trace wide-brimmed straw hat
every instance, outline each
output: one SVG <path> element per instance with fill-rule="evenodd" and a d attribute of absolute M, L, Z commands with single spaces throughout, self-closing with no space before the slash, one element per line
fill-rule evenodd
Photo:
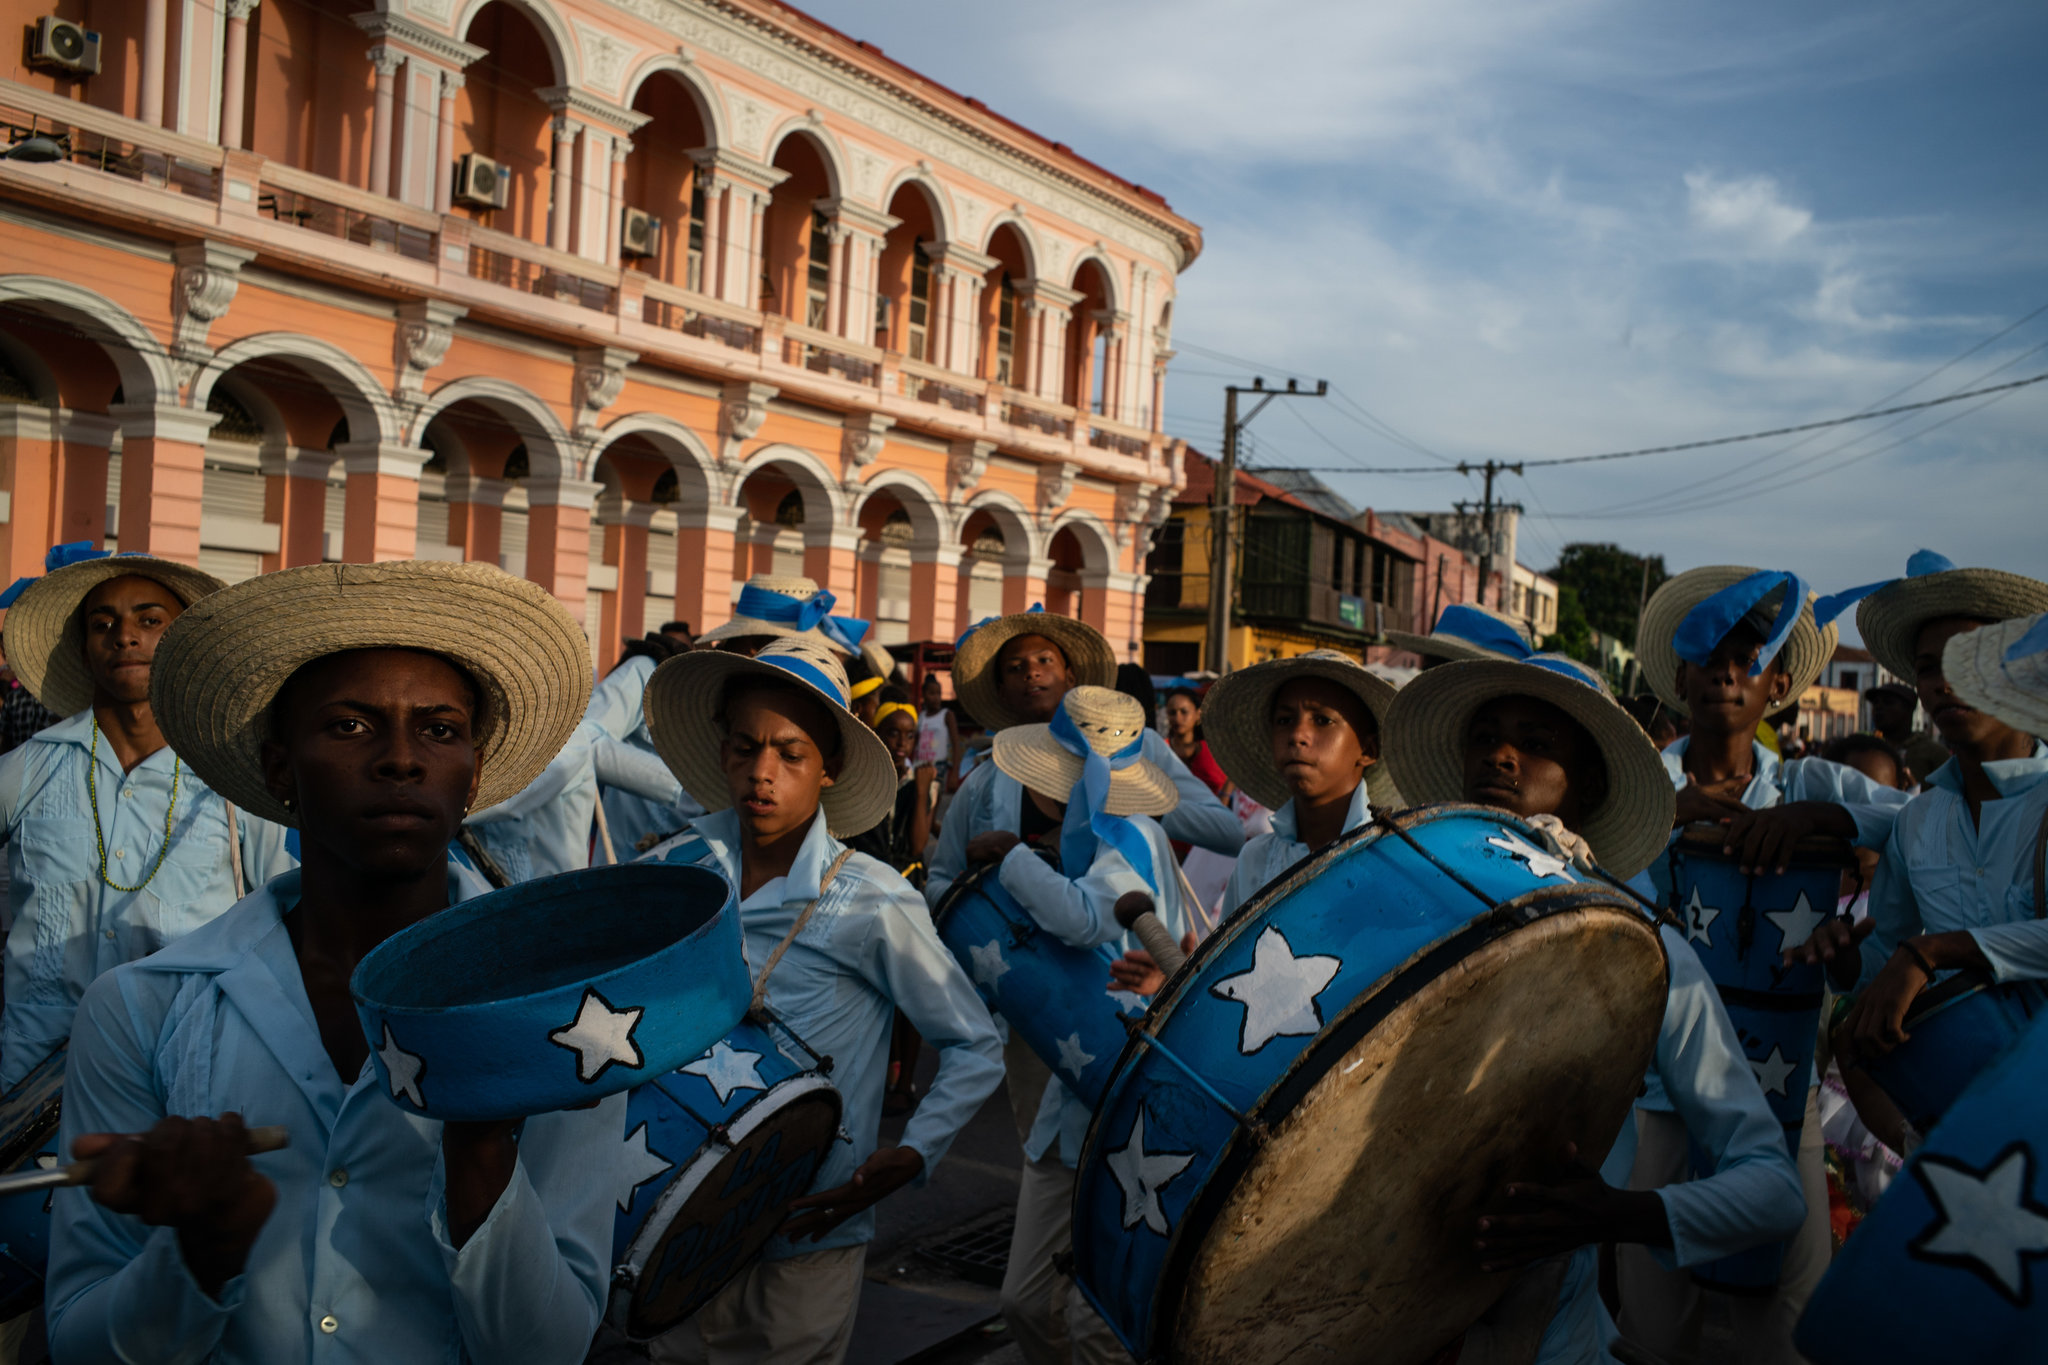
<path fill-rule="evenodd" d="M 1445 607 L 1429 635 L 1393 630 L 1385 632 L 1388 643 L 1430 659 L 1457 660 L 1476 658 L 1526 658 L 1535 648 L 1526 622 L 1502 612 L 1476 604 L 1457 603 Z"/>
<path fill-rule="evenodd" d="M 1677 685 L 1678 654 L 1675 636 L 1690 613 L 1708 599 L 1765 571 L 1739 566 L 1706 566 L 1682 572 L 1661 585 L 1644 607 L 1638 624 L 1636 654 L 1643 676 L 1659 699 L 1681 715 L 1690 713 Z M 1798 617 L 1775 659 L 1791 679 L 1786 702 L 1792 705 L 1820 677 L 1839 640 L 1839 629 L 1830 621 L 1824 626 L 1816 622 L 1814 593 L 1806 592 Z M 1782 603 L 1782 590 L 1776 597 L 1765 600 Z"/>
<path fill-rule="evenodd" d="M 225 799 L 262 818 L 295 827 L 299 817 L 272 795 L 263 777 L 261 747 L 272 734 L 271 707 L 286 682 L 304 665 L 331 654 L 364 649 L 408 649 L 439 655 L 464 669 L 479 687 L 483 711 L 476 735 L 478 783 L 475 809 L 491 806 L 524 790 L 559 753 L 587 709 L 592 685 L 588 640 L 579 624 L 545 588 L 486 564 L 431 561 L 305 565 L 259 576 L 199 600 L 174 621 L 159 643 L 152 672 L 151 699 L 155 717 L 170 747 Z"/>
<path fill-rule="evenodd" d="M 801 636 L 775 640 L 754 657 L 715 651 L 694 651 L 674 656 L 660 666 L 648 682 L 643 705 L 656 752 L 694 799 L 708 812 L 722 811 L 733 804 L 720 756 L 726 735 L 724 708 L 736 682 L 798 684 L 824 705 L 839 729 L 842 769 L 819 798 L 829 832 L 836 837 L 863 833 L 893 809 L 899 776 L 885 742 L 850 711 L 848 678 L 836 652 L 821 642 Z"/>
<path fill-rule="evenodd" d="M 7 607 L 3 638 L 7 661 L 24 686 L 43 706 L 60 715 L 69 716 L 91 705 L 95 688 L 84 658 L 83 603 L 99 584 L 131 574 L 160 583 L 185 607 L 225 587 L 219 578 L 188 565 L 140 553 L 109 555 L 84 541 L 52 548 L 44 560 L 49 571 L 41 578 L 21 580 L 9 591 L 18 595 L 0 602 Z"/>
<path fill-rule="evenodd" d="M 1053 642 L 1063 654 L 1077 685 L 1113 688 L 1117 669 L 1115 654 L 1105 636 L 1086 623 L 1034 607 L 1031 611 L 984 619 L 959 639 L 951 671 L 955 692 L 970 715 L 991 732 L 1030 722 L 1028 717 L 1018 714 L 1001 699 L 995 667 L 998 652 L 1012 640 L 1025 635 L 1039 635 Z"/>
<path fill-rule="evenodd" d="M 1087 759 L 1064 746 L 1054 732 L 1054 723 L 1019 724 L 995 733 L 991 756 L 997 768 L 1030 789 L 1056 801 L 1066 802 L 1076 782 L 1081 779 Z M 1142 743 L 1147 730 L 1144 708 L 1136 699 L 1106 687 L 1084 685 L 1069 690 L 1060 702 L 1067 720 L 1089 748 L 1109 759 Z M 1102 810 L 1112 816 L 1163 815 L 1179 805 L 1179 793 L 1168 776 L 1150 760 L 1134 756 L 1123 766 L 1114 768 Z"/>
<path fill-rule="evenodd" d="M 1324 679 L 1354 694 L 1369 711 L 1381 735 L 1397 689 L 1350 657 L 1331 650 L 1319 650 L 1288 658 L 1269 661 L 1232 672 L 1212 685 L 1202 703 L 1202 732 L 1213 756 L 1231 781 L 1262 805 L 1276 810 L 1294 795 L 1273 763 L 1270 719 L 1274 696 L 1284 684 L 1302 677 Z M 1392 809 L 1400 806 L 1400 795 L 1383 759 L 1368 767 L 1365 778 L 1369 803 L 1376 808 Z"/>
<path fill-rule="evenodd" d="M 1474 660 L 1451 663 L 1424 674 L 1400 689 L 1383 730 L 1385 759 L 1397 784 L 1412 802 L 1427 804 L 1464 801 L 1465 744 L 1472 717 L 1485 704 L 1501 697 L 1526 696 L 1555 705 L 1589 732 L 1604 759 L 1608 792 L 1577 829 L 1607 873 L 1625 879 L 1646 867 L 1666 845 L 1675 812 L 1675 792 L 1657 749 L 1592 670 L 1560 655 L 1540 654 L 1527 661 Z"/>
<path fill-rule="evenodd" d="M 2039 737 L 2048 736 L 2048 613 L 2004 621 L 1952 636 L 1943 649 L 1943 669 L 1948 684 L 1964 702 L 2025 733 Z"/>
<path fill-rule="evenodd" d="M 834 594 L 821 590 L 811 578 L 800 576 L 755 575 L 746 582 L 733 608 L 733 616 L 725 623 L 696 637 L 697 645 L 710 646 L 729 639 L 756 637 L 804 637 L 848 656 L 859 652 L 870 623 L 854 618 L 829 616 L 837 600 Z"/>
<path fill-rule="evenodd" d="M 1923 548 L 1910 558 L 1906 576 L 1875 587 L 1859 602 L 1856 623 L 1866 647 L 1886 670 L 1909 682 L 1915 677 L 1914 656 L 1918 633 L 1927 622 L 1947 617 L 1968 617 L 1997 622 L 2048 611 L 2048 584 L 2009 572 L 1983 568 L 1959 568 L 1943 556 Z"/>

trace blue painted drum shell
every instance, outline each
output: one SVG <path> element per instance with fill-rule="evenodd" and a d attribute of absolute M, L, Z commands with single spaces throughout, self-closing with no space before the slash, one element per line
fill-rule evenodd
<path fill-rule="evenodd" d="M 698 1057 L 739 1022 L 752 998 L 736 902 L 724 877 L 707 868 L 642 861 L 566 873 L 520 884 L 451 906 L 387 939 L 360 962 L 350 988 L 385 1093 L 409 1111 L 444 1120 L 496 1120 L 570 1108 L 661 1076 Z"/>
<path fill-rule="evenodd" d="M 13 1173 L 34 1166 L 54 1166 L 58 1159 L 58 1130 L 69 1049 L 60 1044 L 0 1100 L 0 1173 Z M 0 1322 L 31 1310 L 42 1301 L 49 1248 L 53 1191 L 32 1191 L 0 1198 Z"/>
<path fill-rule="evenodd" d="M 1867 1060 L 1862 1068 L 1884 1091 L 1918 1132 L 1927 1135 L 1982 1071 L 2016 1042 L 2043 1011 L 2044 995 L 2038 982 L 1995 984 L 1982 973 L 1963 972 L 1924 992 L 1910 1007 L 1902 1024 L 1909 1038 L 1888 1056 Z"/>
<path fill-rule="evenodd" d="M 647 1341 L 683 1322 L 752 1262 L 784 1221 L 783 1207 L 809 1189 L 839 1132 L 843 1099 L 826 1077 L 832 1061 L 817 1057 L 797 1035 L 765 1012 L 749 1017 L 688 1067 L 636 1088 L 629 1094 L 625 1160 L 640 1179 L 615 1217 L 613 1285 L 606 1318 L 632 1341 Z"/>

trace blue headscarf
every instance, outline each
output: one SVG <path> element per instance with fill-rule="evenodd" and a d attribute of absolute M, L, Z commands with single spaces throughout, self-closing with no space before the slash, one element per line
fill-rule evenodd
<path fill-rule="evenodd" d="M 1062 867 L 1069 878 L 1078 878 L 1092 862 L 1098 841 L 1107 844 L 1120 854 L 1157 894 L 1159 889 L 1150 842 L 1130 820 L 1104 811 L 1114 772 L 1142 761 L 1143 731 L 1116 752 L 1105 756 L 1092 748 L 1068 714 L 1063 697 L 1048 726 L 1051 736 L 1064 750 L 1084 760 L 1082 774 L 1069 791 L 1060 844 Z"/>
<path fill-rule="evenodd" d="M 1757 676 L 1777 657 L 1794 629 L 1805 606 L 1808 588 L 1799 576 L 1788 571 L 1760 570 L 1698 602 L 1682 619 L 1673 634 L 1672 649 L 1681 660 L 1700 666 L 1706 665 L 1727 635 L 1739 624 L 1749 620 L 1765 636 L 1763 645 L 1750 669 L 1750 676 Z M 1774 618 L 1765 606 L 1765 598 L 1782 590 Z"/>
<path fill-rule="evenodd" d="M 86 540 L 54 545 L 45 554 L 45 574 L 76 563 L 113 557 L 114 552 L 96 547 L 93 541 Z M 39 576 L 25 576 L 16 580 L 0 594 L 0 609 L 10 607 L 30 585 L 39 580 Z M 144 552 L 122 552 L 139 555 Z"/>
<path fill-rule="evenodd" d="M 1952 560 L 1934 551 L 1922 548 L 1909 558 L 1906 574 L 1901 578 L 1881 580 L 1842 591 L 1820 599 L 1815 608 L 1817 619 L 1823 624 L 1834 619 L 1851 605 L 1895 583 L 1939 573 L 1954 571 L 1957 567 Z"/>
<path fill-rule="evenodd" d="M 837 599 L 833 593 L 821 589 L 806 599 L 750 584 L 744 586 L 734 609 L 734 615 L 785 626 L 799 633 L 817 629 L 836 647 L 848 655 L 856 654 L 871 625 L 867 620 L 848 617 L 834 617 L 829 614 Z"/>
<path fill-rule="evenodd" d="M 1453 604 L 1444 608 L 1431 634 L 1437 637 L 1448 637 L 1515 660 L 1527 660 L 1533 653 L 1525 637 L 1510 624 L 1478 608 L 1463 604 Z"/>
<path fill-rule="evenodd" d="M 2048 614 L 2044 614 L 2035 620 L 2031 627 L 2005 651 L 2004 660 L 2008 663 L 2016 662 L 2025 657 L 2048 650 Z"/>

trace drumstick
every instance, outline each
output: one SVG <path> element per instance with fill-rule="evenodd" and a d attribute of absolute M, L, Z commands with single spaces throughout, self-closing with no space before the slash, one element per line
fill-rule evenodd
<path fill-rule="evenodd" d="M 26 1171 L 0 1176 L 0 1197 L 15 1194 L 91 1183 L 98 1165 L 97 1158 L 85 1158 L 50 1169 Z M 285 1149 L 289 1143 L 288 1130 L 281 1126 L 260 1126 L 247 1130 L 247 1154 L 253 1155 Z"/>
<path fill-rule="evenodd" d="M 1126 892 L 1115 904 L 1114 913 L 1120 925 L 1137 936 L 1162 972 L 1169 978 L 1177 973 L 1186 960 L 1186 955 L 1157 916 L 1152 899 L 1141 891 Z"/>

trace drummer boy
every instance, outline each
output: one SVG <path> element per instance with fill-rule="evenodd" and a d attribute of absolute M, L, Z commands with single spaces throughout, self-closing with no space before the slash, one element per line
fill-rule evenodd
<path fill-rule="evenodd" d="M 151 700 L 166 739 L 207 784 L 246 811 L 301 830 L 303 868 L 278 876 L 172 946 L 103 976 L 86 992 L 72 1036 L 60 1141 L 73 1156 L 98 1162 L 90 1187 L 57 1191 L 48 1290 L 51 1354 L 58 1360 L 205 1360 L 265 1365 L 333 1359 L 387 1362 L 511 1361 L 572 1365 L 584 1357 L 606 1294 L 626 1097 L 521 1121 L 441 1123 L 398 1104 L 375 1068 L 347 986 L 356 963 L 387 937 L 484 888 L 448 858 L 464 811 L 525 787 L 571 734 L 588 696 L 587 644 L 579 625 L 543 589 L 479 563 L 311 565 L 262 576 L 191 604 L 158 646 Z M 261 1124 L 287 1128 L 289 1148 L 250 1158 L 246 1131 Z M 391 1085 L 434 1083 L 401 1052 L 388 1062 Z"/>
<path fill-rule="evenodd" d="M 898 770 L 882 740 L 849 709 L 846 675 L 835 654 L 814 639 L 783 635 L 751 657 L 721 650 L 695 650 L 664 662 L 647 685 L 646 709 L 657 750 L 707 814 L 648 855 L 699 861 L 720 871 L 737 891 L 747 960 L 771 1012 L 818 1054 L 833 1057 L 832 1079 L 843 1097 L 843 1144 L 835 1144 L 808 1195 L 793 1202 L 790 1219 L 757 1261 L 682 1327 L 653 1344 L 652 1359 L 834 1365 L 848 1350 L 876 1202 L 928 1174 L 1002 1078 L 1001 1047 L 993 1021 L 952 954 L 940 943 L 920 896 L 896 871 L 840 842 L 876 824 L 896 802 Z M 894 1147 L 877 1145 L 892 1027 L 898 1009 L 939 1056 L 937 1075 Z"/>
<path fill-rule="evenodd" d="M 1113 915 L 1118 899 L 1134 891 L 1150 898 L 1167 931 L 1179 938 L 1190 928 L 1169 839 L 1158 819 L 1181 799 L 1171 779 L 1148 757 L 1146 713 L 1137 699 L 1107 688 L 1083 685 L 1065 692 L 1048 723 L 1009 726 L 995 735 L 991 764 L 1023 789 L 1028 821 L 1045 829 L 1044 845 L 1060 851 L 1057 868 L 1012 831 L 998 830 L 976 837 L 975 860 L 997 864 L 1000 884 L 1049 932 L 1072 947 L 1091 949 L 1108 942 L 1134 946 Z M 1014 1229 L 1001 1296 L 1001 1309 L 1029 1365 L 1128 1360 L 1111 1331 L 1054 1261 L 1071 1247 L 1075 1175 L 1092 1111 L 1055 1074 L 1045 1089 L 1028 1135 Z M 1090 803 L 1091 775 L 1102 798 L 1099 806 Z"/>
<path fill-rule="evenodd" d="M 1596 1244 L 1609 1242 L 1647 1246 L 1663 1263 L 1694 1265 L 1792 1235 L 1804 1213 L 1800 1186 L 1781 1134 L 1713 984 L 1679 932 L 1659 925 L 1670 967 L 1667 999 L 1651 1069 L 1688 1132 L 1711 1159 L 1713 1175 L 1647 1192 L 1623 1189 L 1633 1153 L 1628 1127 L 1600 1172 L 1563 1153 L 1568 1174 L 1553 1183 L 1508 1186 L 1475 1231 L 1477 1259 L 1487 1270 L 1515 1270 L 1565 1256 L 1554 1312 L 1521 1326 L 1543 1326 L 1541 1361 L 1548 1365 L 1601 1361 L 1616 1332 L 1597 1291 Z M 1539 655 L 1525 662 L 1476 660 L 1446 664 L 1415 679 L 1398 693 L 1385 721 L 1386 760 L 1402 793 L 1417 803 L 1465 801 L 1499 807 L 1552 831 L 1563 850 L 1595 861 L 1613 875 L 1634 877 L 1663 850 L 1675 796 L 1653 745 L 1589 669 L 1561 656 Z"/>

